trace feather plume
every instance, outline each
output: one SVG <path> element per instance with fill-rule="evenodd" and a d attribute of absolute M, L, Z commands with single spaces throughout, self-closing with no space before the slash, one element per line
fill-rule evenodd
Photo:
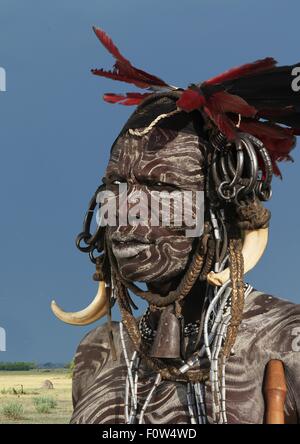
<path fill-rule="evenodd" d="M 122 95 L 111 93 L 105 93 L 103 97 L 104 101 L 114 104 L 115 103 L 120 103 L 120 104 L 129 106 L 132 105 L 137 105 L 141 103 L 144 99 L 150 95 L 150 93 L 143 93 L 145 94 L 139 93 L 127 93 L 126 95 Z"/>
<path fill-rule="evenodd" d="M 187 112 L 194 111 L 192 110 L 198 109 L 206 103 L 206 99 L 198 88 L 197 90 L 189 88 L 184 91 L 183 92 L 180 97 L 177 101 L 176 103 L 177 107 Z"/>
<path fill-rule="evenodd" d="M 216 112 L 223 113 L 231 112 L 232 113 L 240 114 L 245 117 L 254 117 L 258 111 L 254 107 L 249 105 L 245 100 L 240 97 L 236 95 L 230 94 L 225 91 L 221 91 L 212 95 L 207 101 L 207 106 L 213 107 Z"/>
<path fill-rule="evenodd" d="M 112 71 L 108 71 L 101 69 L 91 69 L 92 73 L 96 75 L 133 84 L 141 88 L 150 88 L 151 86 L 160 87 L 171 87 L 161 79 L 155 76 L 133 66 L 120 52 L 109 36 L 101 29 L 94 27 L 93 29 L 96 35 L 105 48 L 109 51 L 116 60 Z"/>
<path fill-rule="evenodd" d="M 242 65 L 238 67 L 235 67 L 227 71 L 204 82 L 205 85 L 209 85 L 222 83 L 226 81 L 235 79 L 254 74 L 273 68 L 277 62 L 272 57 L 267 57 L 267 58 L 250 63 Z"/>
<path fill-rule="evenodd" d="M 244 131 L 257 137 L 264 143 L 270 155 L 275 175 L 282 176 L 276 162 L 284 160 L 291 160 L 290 152 L 295 145 L 295 135 L 300 135 L 300 95 L 292 89 L 291 85 L 293 78 L 292 72 L 294 68 L 300 66 L 300 62 L 296 65 L 276 67 L 277 61 L 270 57 L 233 68 L 200 84 L 193 85 L 182 91 L 180 98 L 176 102 L 177 107 L 187 112 L 195 110 L 200 110 L 208 116 L 225 136 L 229 140 L 233 140 L 236 136 L 238 131 Z M 146 93 L 133 93 L 121 94 L 107 93 L 102 97 L 109 103 L 118 103 L 129 106 L 139 104 L 154 91 L 175 89 L 161 79 L 133 66 L 129 60 L 124 57 L 111 39 L 103 30 L 93 27 L 95 34 L 106 49 L 116 59 L 112 70 L 93 69 L 92 74 L 132 84 L 143 89 L 147 88 L 152 92 Z M 235 127 L 240 116 L 241 117 L 240 128 Z"/>

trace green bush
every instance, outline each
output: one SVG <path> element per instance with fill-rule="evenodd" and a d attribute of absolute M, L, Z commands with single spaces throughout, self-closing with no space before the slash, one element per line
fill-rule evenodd
<path fill-rule="evenodd" d="M 50 413 L 51 409 L 49 405 L 44 403 L 40 403 L 42 404 L 36 404 L 35 407 L 37 412 L 41 414 L 45 414 Z"/>
<path fill-rule="evenodd" d="M 73 358 L 68 365 L 68 376 L 71 378 L 73 378 L 73 376 L 75 365 L 75 359 Z"/>
<path fill-rule="evenodd" d="M 17 402 L 11 402 L 6 404 L 2 407 L 2 411 L 3 415 L 9 418 L 17 420 L 18 419 L 22 419 L 24 414 L 24 410 L 22 404 L 21 404 Z"/>
<path fill-rule="evenodd" d="M 0 362 L 0 370 L 3 371 L 28 371 L 34 369 L 36 369 L 37 365 L 33 362 Z"/>
<path fill-rule="evenodd" d="M 10 388 L 3 388 L 0 390 L 0 394 L 5 395 L 9 394 L 13 394 L 13 390 L 12 387 L 8 387 Z"/>
<path fill-rule="evenodd" d="M 19 386 L 4 388 L 3 387 L 0 391 L 0 394 L 5 395 L 25 395 L 31 393 L 29 392 L 25 392 L 22 384 Z M 32 394 L 34 394 L 33 392 Z"/>
<path fill-rule="evenodd" d="M 57 404 L 57 402 L 54 398 L 48 397 L 44 397 L 40 396 L 40 397 L 33 398 L 33 401 L 37 412 L 40 413 L 50 413 L 51 409 L 52 409 L 56 408 Z"/>

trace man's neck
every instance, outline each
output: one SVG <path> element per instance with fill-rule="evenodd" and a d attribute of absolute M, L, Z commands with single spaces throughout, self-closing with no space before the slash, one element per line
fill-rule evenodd
<path fill-rule="evenodd" d="M 200 319 L 203 308 L 206 293 L 207 285 L 206 281 L 197 281 L 193 287 L 190 292 L 184 300 L 182 306 L 182 313 L 184 317 L 185 323 L 194 322 Z M 177 278 L 172 281 L 169 281 L 165 283 L 154 283 L 148 284 L 149 290 L 153 292 L 158 293 L 163 296 L 167 295 L 171 291 L 173 290 L 179 285 L 180 279 Z"/>

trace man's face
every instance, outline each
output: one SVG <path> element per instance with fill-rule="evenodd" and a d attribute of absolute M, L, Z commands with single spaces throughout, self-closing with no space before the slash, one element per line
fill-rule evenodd
<path fill-rule="evenodd" d="M 204 189 L 204 147 L 197 135 L 193 134 L 155 127 L 150 133 L 142 137 L 133 136 L 126 134 L 119 138 L 113 149 L 106 173 L 107 189 L 112 191 L 121 198 L 120 185 L 126 190 L 123 194 L 127 195 L 127 207 L 119 201 L 117 212 L 117 217 L 126 213 L 132 220 L 132 214 L 136 216 L 135 222 L 128 223 L 122 227 L 118 221 L 117 226 L 107 226 L 107 234 L 119 271 L 123 278 L 130 281 L 151 282 L 155 283 L 168 281 L 184 270 L 193 247 L 194 238 L 186 236 L 186 229 L 190 228 L 183 219 L 182 223 L 174 222 L 174 217 L 179 205 L 177 199 L 169 199 L 170 223 L 162 223 L 167 206 L 157 205 L 158 201 L 161 197 L 161 192 L 169 193 L 176 192 L 194 192 Z M 195 219 L 195 205 L 189 210 Z"/>

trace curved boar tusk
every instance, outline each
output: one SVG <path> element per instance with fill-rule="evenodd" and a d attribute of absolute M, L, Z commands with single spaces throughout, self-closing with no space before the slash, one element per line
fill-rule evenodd
<path fill-rule="evenodd" d="M 65 312 L 58 306 L 54 300 L 51 303 L 51 308 L 56 317 L 62 321 L 69 324 L 76 325 L 86 325 L 91 323 L 99 319 L 104 316 L 107 312 L 108 308 L 108 302 L 106 294 L 105 281 L 100 281 L 97 293 L 93 301 L 84 309 L 80 311 L 76 312 Z"/>
<path fill-rule="evenodd" d="M 266 248 L 268 240 L 268 228 L 263 228 L 255 230 L 248 230 L 244 231 L 244 240 L 242 250 L 244 261 L 244 275 L 253 268 L 254 268 L 261 258 Z M 229 267 L 219 273 L 211 272 L 207 275 L 207 279 L 208 283 L 212 285 L 219 286 L 223 285 L 230 277 L 230 272 Z"/>

